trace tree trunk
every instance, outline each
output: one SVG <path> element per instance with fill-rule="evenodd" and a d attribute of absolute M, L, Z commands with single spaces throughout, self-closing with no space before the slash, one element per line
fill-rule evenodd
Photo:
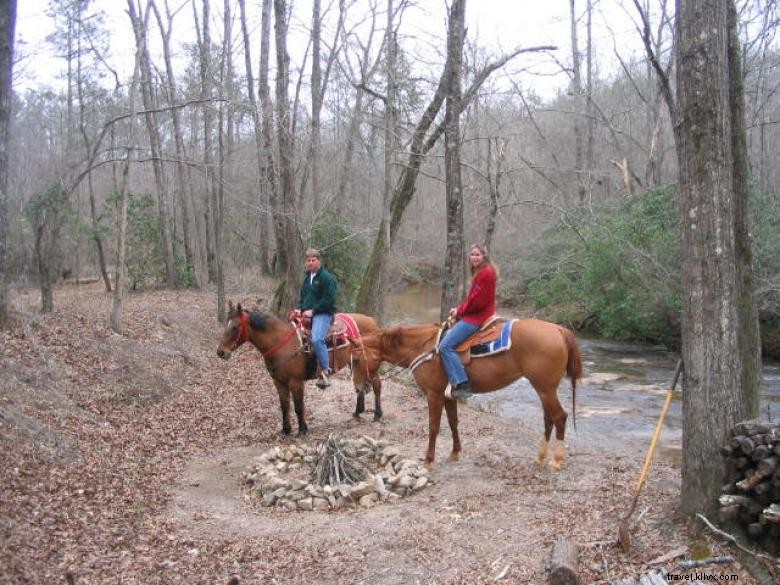
<path fill-rule="evenodd" d="M 147 130 L 149 135 L 153 169 L 157 190 L 158 212 L 160 236 L 166 272 L 166 282 L 169 287 L 176 287 L 178 283 L 169 218 L 168 189 L 162 163 L 162 143 L 156 111 L 159 105 L 152 89 L 152 68 L 146 40 L 151 5 L 147 4 L 143 18 L 136 12 L 134 2 L 128 1 L 129 12 L 134 32 L 137 49 L 141 54 L 141 93 L 143 106 L 146 111 L 145 118 Z"/>
<path fill-rule="evenodd" d="M 678 117 L 679 123 L 677 149 L 680 178 L 679 200 L 683 257 L 682 262 L 683 305 L 682 318 L 682 353 L 685 366 L 683 400 L 683 458 L 681 507 L 688 515 L 700 512 L 709 515 L 715 512 L 723 471 L 718 447 L 726 441 L 730 427 L 744 418 L 745 411 L 740 391 L 743 370 L 740 358 L 737 274 L 735 264 L 735 215 L 732 122 L 730 105 L 729 28 L 727 2 L 723 0 L 677 0 L 679 41 L 677 57 Z"/>
<path fill-rule="evenodd" d="M 460 161 L 460 128 L 462 56 L 465 32 L 464 28 L 466 0 L 453 0 L 450 11 L 448 41 L 447 68 L 448 72 L 445 124 L 445 156 L 447 240 L 445 258 L 445 270 L 440 311 L 440 320 L 445 320 L 450 308 L 457 306 L 462 295 L 464 270 L 464 250 L 463 197 Z"/>
<path fill-rule="evenodd" d="M 583 205 L 585 201 L 585 184 L 583 174 L 583 147 L 582 116 L 583 112 L 582 103 L 581 57 L 578 45 L 576 10 L 575 0 L 570 0 L 571 36 L 572 62 L 573 66 L 571 90 L 574 105 L 573 122 L 575 156 L 574 167 L 574 177 L 577 187 L 577 205 Z"/>
<path fill-rule="evenodd" d="M 0 0 L 0 326 L 7 322 L 9 313 L 8 304 L 8 289 L 6 255 L 8 228 L 8 166 L 9 154 L 8 150 L 11 107 L 14 38 L 16 18 L 16 0 Z"/>
<path fill-rule="evenodd" d="M 232 20 L 229 0 L 224 0 L 224 27 L 221 70 L 221 89 L 228 96 L 229 103 L 221 102 L 219 110 L 219 173 L 217 205 L 215 221 L 215 246 L 217 277 L 217 319 L 219 323 L 225 322 L 226 314 L 223 245 L 224 213 L 224 186 L 230 179 L 229 166 L 233 148 L 232 115 L 232 108 L 229 104 L 235 99 L 233 88 L 232 33 Z"/>
<path fill-rule="evenodd" d="M 206 260 L 209 282 L 215 282 L 217 278 L 217 271 L 215 259 L 215 241 L 214 224 L 217 211 L 215 183 L 213 168 L 213 156 L 212 133 L 214 116 L 210 101 L 212 97 L 211 70 L 210 8 L 209 0 L 202 0 L 203 10 L 203 22 L 201 30 L 197 20 L 197 13 L 195 13 L 196 25 L 198 36 L 201 91 L 201 98 L 204 102 L 203 111 L 204 191 L 205 195 L 204 218 L 206 229 Z"/>
<path fill-rule="evenodd" d="M 394 164 L 395 139 L 397 122 L 396 104 L 397 84 L 396 80 L 397 48 L 395 34 L 393 0 L 387 0 L 387 16 L 385 36 L 385 72 L 387 91 L 385 98 L 384 135 L 384 172 L 382 206 L 380 220 L 375 247 L 372 251 L 367 270 L 374 274 L 384 275 L 389 255 L 390 239 L 390 209 Z M 372 281 L 373 287 L 361 287 L 356 304 L 369 314 L 374 315 L 381 324 L 384 320 L 385 300 L 383 277 Z"/>
<path fill-rule="evenodd" d="M 156 17 L 162 38 L 163 57 L 166 69 L 166 88 L 168 102 L 171 107 L 171 113 L 176 156 L 175 171 L 175 182 L 181 204 L 182 236 L 186 260 L 189 267 L 193 272 L 194 283 L 197 288 L 201 288 L 204 284 L 203 280 L 203 268 L 200 261 L 199 246 L 203 239 L 200 235 L 199 225 L 193 209 L 193 200 L 191 190 L 192 181 L 189 166 L 185 164 L 186 152 L 181 125 L 181 117 L 178 108 L 174 107 L 176 99 L 176 83 L 172 65 L 170 45 L 173 18 L 166 2 L 167 27 L 163 24 L 162 17 L 153 0 L 150 3 Z"/>
<path fill-rule="evenodd" d="M 128 123 L 129 135 L 126 156 L 123 166 L 121 183 L 119 187 L 120 199 L 117 214 L 116 274 L 112 310 L 110 320 L 110 326 L 116 333 L 123 334 L 123 305 L 125 292 L 126 266 L 126 235 L 127 225 L 128 191 L 130 184 L 132 154 L 135 148 L 136 98 L 140 74 L 141 51 L 136 50 L 134 72 L 129 92 L 129 105 L 130 115 Z M 129 5 L 133 0 L 128 0 Z"/>
<path fill-rule="evenodd" d="M 288 92 L 289 76 L 289 56 L 287 52 L 287 9 L 285 0 L 274 0 L 277 65 L 276 93 L 277 133 L 280 178 L 279 187 L 281 217 L 276 217 L 276 225 L 281 227 L 284 240 L 277 252 L 277 271 L 282 276 L 275 292 L 273 303 L 274 311 L 278 314 L 285 312 L 295 304 L 301 273 L 299 266 L 302 254 L 302 244 L 297 212 L 293 164 L 293 140 Z"/>
<path fill-rule="evenodd" d="M 270 50 L 271 12 L 272 0 L 263 0 L 262 4 L 261 45 L 258 88 L 258 96 L 261 102 L 263 147 L 265 155 L 265 162 L 261 174 L 264 190 L 268 195 L 276 247 L 273 261 L 276 275 L 280 273 L 278 258 L 279 251 L 285 247 L 284 225 L 281 221 L 282 217 L 278 187 L 276 165 L 274 157 L 273 128 L 273 109 L 270 94 L 269 74 Z"/>
<path fill-rule="evenodd" d="M 506 151 L 506 142 L 500 137 L 488 138 L 488 158 L 487 165 L 488 185 L 490 201 L 488 211 L 488 215 L 484 240 L 484 244 L 488 251 L 492 250 L 492 245 L 495 232 L 498 209 L 498 205 L 501 193 L 501 178 L 502 180 Z M 494 160 L 495 162 L 495 174 L 493 171 Z M 495 149 L 491 146 L 495 143 Z"/>
<path fill-rule="evenodd" d="M 729 102 L 731 113 L 731 144 L 734 162 L 733 190 L 735 215 L 735 253 L 737 284 L 737 308 L 739 316 L 739 335 L 738 339 L 742 374 L 741 387 L 744 419 L 758 416 L 762 362 L 761 357 L 761 341 L 758 317 L 754 294 L 752 239 L 750 227 L 749 198 L 749 165 L 746 139 L 745 114 L 745 96 L 743 80 L 741 54 L 736 8 L 733 0 L 728 0 L 729 29 L 728 60 L 730 74 L 729 83 Z"/>
<path fill-rule="evenodd" d="M 259 242 L 269 242 L 270 233 L 269 224 L 269 210 L 268 195 L 265 188 L 266 182 L 264 178 L 264 149 L 261 124 L 262 124 L 257 95 L 255 95 L 254 79 L 251 60 L 250 39 L 247 24 L 246 15 L 245 0 L 239 0 L 240 17 L 244 47 L 245 64 L 247 83 L 247 92 L 250 100 L 256 150 L 256 160 L 258 171 L 258 202 L 260 210 L 259 219 Z M 263 275 L 270 275 L 270 268 L 268 246 L 262 246 L 260 250 L 260 269 Z"/>

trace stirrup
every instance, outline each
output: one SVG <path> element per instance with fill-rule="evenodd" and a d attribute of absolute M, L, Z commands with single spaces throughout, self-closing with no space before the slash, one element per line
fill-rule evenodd
<path fill-rule="evenodd" d="M 331 384 L 328 373 L 322 370 L 318 379 L 315 384 L 318 388 L 324 389 L 330 386 Z"/>

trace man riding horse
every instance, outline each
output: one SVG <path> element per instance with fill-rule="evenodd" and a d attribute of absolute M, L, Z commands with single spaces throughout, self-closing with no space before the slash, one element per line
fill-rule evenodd
<path fill-rule="evenodd" d="M 306 272 L 300 291 L 300 297 L 298 309 L 303 317 L 311 318 L 311 344 L 320 367 L 320 377 L 316 383 L 319 388 L 327 388 L 330 384 L 329 376 L 332 372 L 330 367 L 328 350 L 326 344 L 326 335 L 337 311 L 336 306 L 337 282 L 332 274 L 322 267 L 322 256 L 319 250 L 311 248 L 306 251 Z"/>

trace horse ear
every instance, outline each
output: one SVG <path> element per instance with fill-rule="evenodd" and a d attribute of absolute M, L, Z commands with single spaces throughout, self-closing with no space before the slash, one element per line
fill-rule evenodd
<path fill-rule="evenodd" d="M 241 313 L 243 310 L 240 302 L 236 305 L 236 309 L 238 313 Z"/>
<path fill-rule="evenodd" d="M 232 300 L 229 300 L 228 303 L 228 308 L 229 312 L 232 312 L 234 309 L 234 305 Z"/>

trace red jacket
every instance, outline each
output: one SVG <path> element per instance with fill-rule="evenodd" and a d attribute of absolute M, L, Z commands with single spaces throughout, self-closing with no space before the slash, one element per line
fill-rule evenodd
<path fill-rule="evenodd" d="M 487 319 L 494 315 L 496 307 L 496 276 L 492 267 L 488 265 L 480 270 L 474 277 L 467 298 L 462 304 L 457 307 L 457 317 L 467 322 L 478 326 L 483 324 Z"/>

